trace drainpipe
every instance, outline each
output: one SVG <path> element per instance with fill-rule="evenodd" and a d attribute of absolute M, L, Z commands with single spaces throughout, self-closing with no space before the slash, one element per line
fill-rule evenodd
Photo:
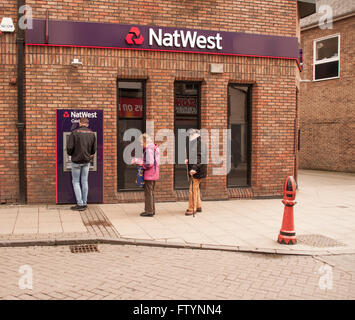
<path fill-rule="evenodd" d="M 19 200 L 20 204 L 26 203 L 27 184 L 25 172 L 25 132 L 24 101 L 24 38 L 25 32 L 18 25 L 17 30 L 17 37 L 16 41 L 17 45 L 17 80 L 18 88 L 17 86 L 18 118 L 17 126 L 18 132 L 18 151 L 19 161 L 18 165 L 19 171 Z M 21 17 L 19 11 L 21 6 L 25 5 L 25 0 L 17 0 L 18 20 L 19 21 Z"/>

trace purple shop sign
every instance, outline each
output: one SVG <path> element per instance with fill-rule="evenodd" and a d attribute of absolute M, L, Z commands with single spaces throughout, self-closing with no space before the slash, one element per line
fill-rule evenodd
<path fill-rule="evenodd" d="M 275 36 L 234 32 L 214 31 L 181 28 L 117 24 L 46 20 L 33 20 L 33 29 L 26 30 L 26 45 L 62 46 L 123 49 L 163 51 L 199 53 L 208 54 L 234 55 L 290 59 L 295 59 L 299 64 L 299 49 L 297 37 Z"/>
<path fill-rule="evenodd" d="M 88 203 L 102 203 L 104 198 L 104 169 L 103 171 L 104 157 L 103 153 L 104 147 L 103 135 L 104 136 L 103 110 L 87 110 L 57 109 L 56 112 L 56 202 L 61 204 L 66 203 L 76 203 L 75 195 L 72 184 L 71 165 L 71 160 L 66 151 L 67 140 L 71 132 L 78 126 L 78 122 L 81 117 L 89 117 L 89 128 L 95 133 L 97 140 L 97 151 L 90 164 Z"/>

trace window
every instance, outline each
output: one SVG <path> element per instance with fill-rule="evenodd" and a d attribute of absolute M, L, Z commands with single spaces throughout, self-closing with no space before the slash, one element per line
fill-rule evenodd
<path fill-rule="evenodd" d="M 322 80 L 326 80 L 330 79 L 339 78 L 340 54 L 340 35 L 320 39 L 314 41 L 314 81 Z"/>
<path fill-rule="evenodd" d="M 137 187 L 135 182 L 136 178 L 137 166 L 127 165 L 123 159 L 123 152 L 126 146 L 132 142 L 128 141 L 123 141 L 123 136 L 126 130 L 133 128 L 138 129 L 143 133 L 145 130 L 145 81 L 118 80 L 118 104 L 117 108 L 118 110 L 117 151 L 118 155 L 117 158 L 118 186 L 118 190 L 142 190 L 142 188 Z"/>
<path fill-rule="evenodd" d="M 189 183 L 188 181 L 185 163 L 179 163 L 179 159 L 178 146 L 179 146 L 178 133 L 178 129 L 200 129 L 200 82 L 187 82 L 177 81 L 174 86 L 175 94 L 174 104 L 175 122 L 175 155 L 174 178 L 174 189 L 185 189 L 189 188 Z M 188 141 L 187 138 L 184 144 L 187 145 Z M 181 158 L 185 159 L 185 154 L 180 157 Z"/>
<path fill-rule="evenodd" d="M 227 177 L 227 187 L 246 187 L 250 185 L 250 133 L 251 129 L 250 120 L 250 106 L 251 102 L 250 95 L 251 90 L 249 86 L 244 85 L 230 84 L 228 88 L 228 126 L 231 131 L 231 152 L 230 157 L 231 165 L 231 169 Z"/>

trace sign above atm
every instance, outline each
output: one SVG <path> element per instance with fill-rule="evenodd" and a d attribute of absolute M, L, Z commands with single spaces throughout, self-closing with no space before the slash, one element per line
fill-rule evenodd
<path fill-rule="evenodd" d="M 234 32 L 214 31 L 180 28 L 152 26 L 144 26 L 116 24 L 47 20 L 33 20 L 33 28 L 26 30 L 26 45 L 59 46 L 122 49 L 161 51 L 184 52 L 210 54 L 233 55 L 291 59 L 299 60 L 298 38 L 294 37 L 276 36 L 253 34 Z"/>

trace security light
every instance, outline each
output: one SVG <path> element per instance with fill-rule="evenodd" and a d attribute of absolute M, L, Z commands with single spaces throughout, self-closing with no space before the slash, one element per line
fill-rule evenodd
<path fill-rule="evenodd" d="M 78 60 L 80 59 L 74 58 L 72 62 L 71 63 L 72 66 L 74 67 L 78 67 L 83 65 L 84 64 L 80 61 Z"/>

